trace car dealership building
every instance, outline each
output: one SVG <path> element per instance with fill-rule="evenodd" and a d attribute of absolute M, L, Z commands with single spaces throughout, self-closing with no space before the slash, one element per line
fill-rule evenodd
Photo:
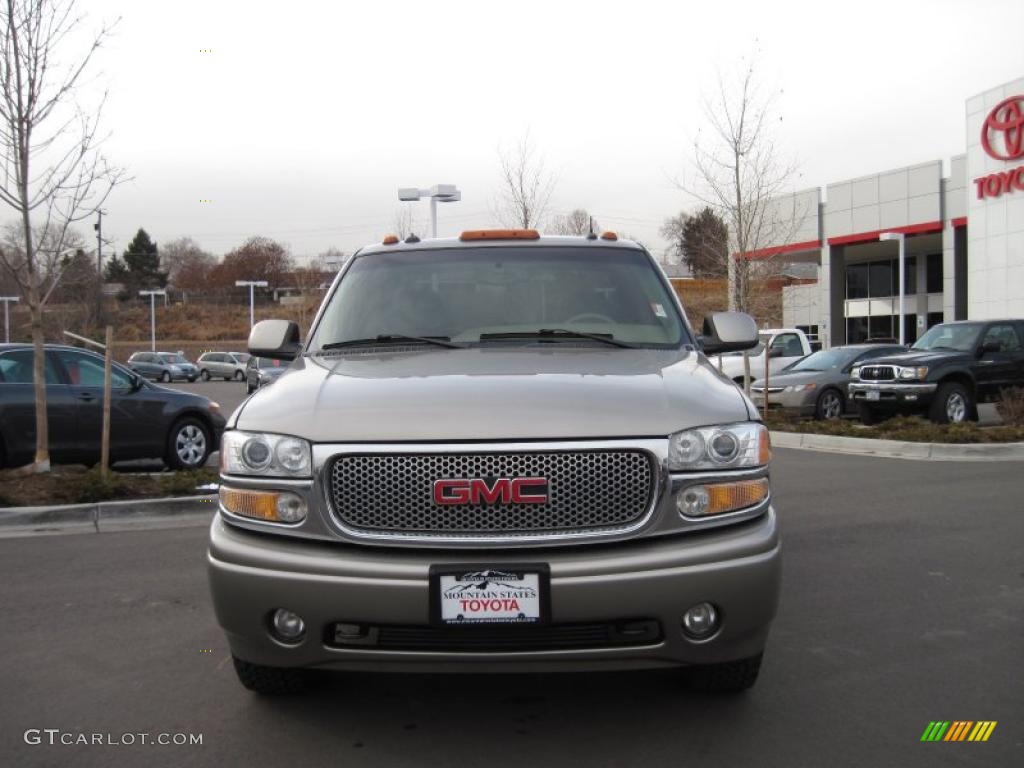
<path fill-rule="evenodd" d="M 775 245 L 750 253 L 748 257 L 817 264 L 818 283 L 784 288 L 784 323 L 815 334 L 826 347 L 862 341 L 869 338 L 899 338 L 899 250 L 904 244 L 904 339 L 910 344 L 927 328 L 942 321 L 1024 316 L 1024 82 L 1024 77 L 967 99 L 966 105 L 966 153 L 950 158 L 947 176 L 939 159 L 802 191 L 775 201 L 773 217 L 787 224 Z"/>

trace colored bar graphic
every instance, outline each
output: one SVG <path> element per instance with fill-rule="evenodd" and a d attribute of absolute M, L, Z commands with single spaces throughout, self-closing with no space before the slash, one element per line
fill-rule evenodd
<path fill-rule="evenodd" d="M 979 742 L 988 740 L 998 721 L 930 721 L 921 737 L 921 742 L 935 742 L 940 741 L 955 742 L 972 741 Z"/>

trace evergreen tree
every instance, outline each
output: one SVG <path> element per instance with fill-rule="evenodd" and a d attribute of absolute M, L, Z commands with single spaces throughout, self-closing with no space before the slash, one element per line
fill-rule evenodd
<path fill-rule="evenodd" d="M 140 228 L 134 238 L 123 253 L 123 258 L 126 271 L 124 282 L 129 293 L 134 293 L 139 290 L 161 288 L 165 287 L 167 283 L 167 273 L 159 271 L 160 261 L 157 243 L 153 242 L 144 229 Z"/>

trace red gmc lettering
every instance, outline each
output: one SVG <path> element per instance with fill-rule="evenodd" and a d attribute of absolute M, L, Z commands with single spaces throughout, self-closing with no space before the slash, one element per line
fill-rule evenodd
<path fill-rule="evenodd" d="M 472 479 L 442 479 L 434 481 L 433 490 L 433 502 L 439 505 L 492 504 L 496 503 L 535 504 L 547 503 L 548 499 L 547 478 L 497 478 L 490 485 L 487 480 L 480 478 Z"/>

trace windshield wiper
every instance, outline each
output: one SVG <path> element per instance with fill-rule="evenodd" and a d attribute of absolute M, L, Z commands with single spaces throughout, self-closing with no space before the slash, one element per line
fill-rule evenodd
<path fill-rule="evenodd" d="M 520 331 L 496 333 L 485 333 L 480 335 L 480 341 L 524 338 L 555 339 L 563 339 L 584 338 L 609 344 L 617 347 L 635 349 L 636 345 L 614 339 L 613 334 L 601 334 L 563 329 L 540 329 L 536 331 Z"/>
<path fill-rule="evenodd" d="M 368 346 L 408 342 L 412 341 L 422 343 L 435 345 L 447 348 L 463 349 L 464 345 L 452 342 L 448 336 L 418 336 L 399 334 L 380 334 L 374 337 L 347 340 L 321 345 L 320 350 L 326 350 L 360 346 Z"/>

